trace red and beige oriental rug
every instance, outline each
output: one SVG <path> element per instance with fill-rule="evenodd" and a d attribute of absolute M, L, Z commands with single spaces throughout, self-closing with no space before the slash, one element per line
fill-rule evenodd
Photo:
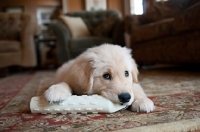
<path fill-rule="evenodd" d="M 30 101 L 33 96 L 41 95 L 43 93 L 45 85 L 49 85 L 52 81 L 55 72 L 49 71 L 44 71 L 36 72 L 33 74 L 22 74 L 14 75 L 1 79 L 0 80 L 0 131 L 11 132 L 32 132 L 41 132 L 45 131 L 49 132 L 53 131 L 62 132 L 93 132 L 106 131 L 129 132 L 170 132 L 175 131 L 173 132 L 193 131 L 200 130 L 200 72 L 168 70 L 144 70 L 140 72 L 139 79 L 140 83 L 149 97 L 154 101 L 156 108 L 154 112 L 150 113 L 135 113 L 128 110 L 121 111 L 111 114 L 89 114 L 85 115 L 79 114 L 74 115 L 70 114 L 63 115 L 59 114 L 54 115 L 50 114 L 45 115 L 39 114 L 31 114 L 29 106 Z"/>

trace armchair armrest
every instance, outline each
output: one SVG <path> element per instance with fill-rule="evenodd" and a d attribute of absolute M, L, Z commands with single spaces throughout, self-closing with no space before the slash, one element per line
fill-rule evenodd
<path fill-rule="evenodd" d="M 21 37 L 20 35 L 21 39 L 22 49 L 22 65 L 25 66 L 36 66 L 36 54 L 34 40 L 35 31 L 34 28 L 35 27 L 34 24 L 35 24 L 32 19 L 31 15 L 26 14 L 22 14 L 23 21 L 22 25 L 23 25 L 21 32 Z"/>
<path fill-rule="evenodd" d="M 50 27 L 50 28 L 55 34 L 57 38 L 57 46 L 56 44 L 57 48 L 56 46 L 57 53 L 57 57 L 59 64 L 63 64 L 65 61 L 70 59 L 69 46 L 68 47 L 69 43 L 69 39 L 71 38 L 70 33 L 68 28 L 61 23 L 63 22 L 57 21 L 53 22 L 52 22 L 49 27 Z"/>

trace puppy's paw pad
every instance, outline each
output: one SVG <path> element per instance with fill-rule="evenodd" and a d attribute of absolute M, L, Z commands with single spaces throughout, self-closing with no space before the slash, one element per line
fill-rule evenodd
<path fill-rule="evenodd" d="M 51 103 L 54 103 L 61 102 L 66 99 L 68 99 L 66 98 L 72 95 L 70 90 L 64 86 L 62 85 L 64 84 L 56 84 L 51 86 L 50 86 L 48 90 L 45 91 L 44 95 L 46 99 L 47 100 Z"/>
<path fill-rule="evenodd" d="M 153 111 L 154 109 L 154 105 L 153 101 L 146 97 L 139 99 L 134 101 L 132 104 L 131 109 L 132 111 L 141 112 L 148 112 L 146 113 Z"/>

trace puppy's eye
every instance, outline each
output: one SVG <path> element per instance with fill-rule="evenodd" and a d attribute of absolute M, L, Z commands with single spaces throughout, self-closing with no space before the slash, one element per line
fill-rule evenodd
<path fill-rule="evenodd" d="M 111 75 L 107 73 L 105 74 L 103 74 L 103 78 L 107 80 L 111 80 Z"/>
<path fill-rule="evenodd" d="M 125 71 L 125 76 L 128 77 L 129 76 L 129 72 L 127 71 Z"/>

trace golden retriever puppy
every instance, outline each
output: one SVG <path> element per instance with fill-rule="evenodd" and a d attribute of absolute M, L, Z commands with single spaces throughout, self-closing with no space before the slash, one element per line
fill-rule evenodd
<path fill-rule="evenodd" d="M 131 55 L 131 50 L 125 47 L 121 47 L 116 45 L 107 44 L 103 44 L 103 45 L 89 49 L 80 55 L 75 59 L 68 62 L 62 65 L 58 70 L 56 74 L 55 81 L 55 85 L 53 85 L 46 90 L 44 95 L 47 100 L 51 102 L 55 102 L 65 100 L 68 96 L 75 95 L 88 95 L 97 94 L 101 95 L 115 103 L 125 104 L 127 105 L 131 105 L 131 110 L 139 112 L 150 112 L 154 110 L 154 103 L 147 97 L 142 88 L 138 83 L 137 74 L 138 76 L 138 70 L 134 60 Z"/>

